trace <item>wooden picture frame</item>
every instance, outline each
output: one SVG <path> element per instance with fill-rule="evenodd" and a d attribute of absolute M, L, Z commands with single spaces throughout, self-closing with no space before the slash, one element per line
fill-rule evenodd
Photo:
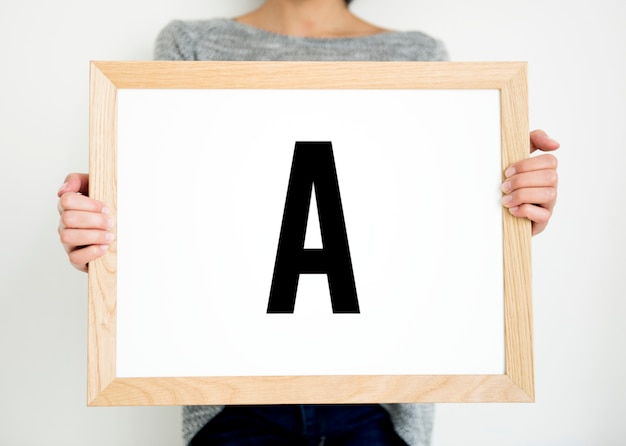
<path fill-rule="evenodd" d="M 513 217 L 502 208 L 502 246 L 505 365 L 503 374 L 364 375 L 190 376 L 120 377 L 117 371 L 118 336 L 117 331 L 117 243 L 113 242 L 106 254 L 89 264 L 88 403 L 92 406 L 136 405 L 374 403 L 443 402 L 534 402 L 531 282 L 530 221 Z M 501 172 L 510 164 L 529 156 L 526 64 L 521 62 L 457 63 L 439 62 L 92 62 L 90 77 L 90 196 L 107 204 L 115 221 L 117 216 L 117 179 L 118 91 L 128 89 L 150 90 L 179 89 L 368 90 L 498 90 L 500 100 Z"/>

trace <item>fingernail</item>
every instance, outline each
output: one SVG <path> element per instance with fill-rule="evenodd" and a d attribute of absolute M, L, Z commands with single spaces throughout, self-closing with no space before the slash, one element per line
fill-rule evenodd
<path fill-rule="evenodd" d="M 511 189 L 511 182 L 509 181 L 507 181 L 502 184 L 502 188 L 501 186 L 503 192 L 508 193 Z"/>
<path fill-rule="evenodd" d="M 512 200 L 512 196 L 508 195 L 506 195 L 502 198 L 502 202 L 504 206 L 505 205 L 509 204 Z"/>
<path fill-rule="evenodd" d="M 98 245 L 100 246 L 100 250 L 103 251 L 103 252 L 108 250 L 109 246 L 110 245 Z"/>
<path fill-rule="evenodd" d="M 109 218 L 107 222 L 107 226 L 109 229 L 113 227 L 113 219 Z"/>
<path fill-rule="evenodd" d="M 512 213 L 518 210 L 519 208 L 519 206 L 515 206 L 507 209 L 510 211 L 508 212 Z"/>
<path fill-rule="evenodd" d="M 515 175 L 516 171 L 517 170 L 513 167 L 509 167 L 509 168 L 505 170 L 504 174 L 507 178 L 512 176 Z"/>
<path fill-rule="evenodd" d="M 108 207 L 103 207 L 101 211 L 101 213 L 106 214 L 110 214 L 110 211 Z"/>
<path fill-rule="evenodd" d="M 68 183 L 66 182 L 59 188 L 58 192 L 59 194 L 65 191 L 66 188 Z"/>
<path fill-rule="evenodd" d="M 107 232 L 105 236 L 106 240 L 110 242 L 110 241 L 114 240 L 115 237 L 113 233 Z"/>

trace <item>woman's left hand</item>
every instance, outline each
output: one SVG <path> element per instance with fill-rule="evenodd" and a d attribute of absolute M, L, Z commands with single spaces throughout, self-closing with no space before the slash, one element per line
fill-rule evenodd
<path fill-rule="evenodd" d="M 502 203 L 514 217 L 528 218 L 532 223 L 532 234 L 536 235 L 544 230 L 549 221 L 556 202 L 558 178 L 557 173 L 557 158 L 551 154 L 542 154 L 515 163 L 508 167 L 504 173 L 506 178 L 502 185 L 503 196 Z M 530 152 L 537 150 L 549 152 L 559 149 L 559 143 L 551 138 L 543 130 L 535 130 L 530 133 Z"/>

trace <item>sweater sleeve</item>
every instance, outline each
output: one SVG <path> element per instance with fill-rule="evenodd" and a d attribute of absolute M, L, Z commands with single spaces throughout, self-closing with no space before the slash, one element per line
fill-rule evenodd
<path fill-rule="evenodd" d="M 415 52 L 414 60 L 419 61 L 449 61 L 449 56 L 445 45 L 442 41 L 420 32 L 414 32 L 413 34 L 418 37 L 413 48 Z"/>
<path fill-rule="evenodd" d="M 195 33 L 191 27 L 183 21 L 176 20 L 171 22 L 161 30 L 157 37 L 155 44 L 154 55 L 154 60 L 170 60 L 174 61 L 187 60 L 196 60 L 194 47 Z"/>
<path fill-rule="evenodd" d="M 436 40 L 436 45 L 435 45 L 432 57 L 433 57 L 432 61 L 449 61 L 449 55 L 447 50 L 442 41 Z"/>

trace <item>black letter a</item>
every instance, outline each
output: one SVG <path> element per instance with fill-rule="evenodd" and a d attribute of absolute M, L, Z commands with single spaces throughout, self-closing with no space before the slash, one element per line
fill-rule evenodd
<path fill-rule="evenodd" d="M 295 147 L 276 259 L 268 306 L 267 313 L 293 313 L 294 309 L 298 282 L 300 274 L 327 274 L 333 313 L 359 313 L 359 308 L 336 172 L 331 142 L 297 142 Z M 304 249 L 305 238 L 313 184 L 315 188 L 323 249 Z"/>

